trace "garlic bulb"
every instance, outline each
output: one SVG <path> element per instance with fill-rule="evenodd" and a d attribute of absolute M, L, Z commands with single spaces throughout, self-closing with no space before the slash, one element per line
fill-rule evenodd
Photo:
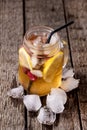
<path fill-rule="evenodd" d="M 63 71 L 62 78 L 65 79 L 71 77 L 75 76 L 74 75 L 73 69 L 67 70 L 69 69 L 64 69 Z"/>
<path fill-rule="evenodd" d="M 7 95 L 13 98 L 22 98 L 24 93 L 24 89 L 23 86 L 20 85 L 19 87 L 11 89 L 11 90 L 7 92 Z"/>
<path fill-rule="evenodd" d="M 67 80 L 62 81 L 61 88 L 67 92 L 68 92 L 78 87 L 79 81 L 80 80 L 76 79 L 70 77 L 70 78 L 65 79 Z"/>
<path fill-rule="evenodd" d="M 48 108 L 45 106 L 46 107 L 42 107 L 39 112 L 39 114 L 37 118 L 40 123 L 48 125 L 52 125 L 56 119 L 56 114 L 52 112 L 50 108 Z"/>
<path fill-rule="evenodd" d="M 38 111 L 40 109 L 41 105 L 40 97 L 37 95 L 26 95 L 25 97 L 24 95 L 23 102 L 26 107 L 28 111 Z"/>
<path fill-rule="evenodd" d="M 39 70 L 31 70 L 31 73 L 34 75 L 38 77 L 42 77 L 43 76 L 41 71 Z"/>
<path fill-rule="evenodd" d="M 59 88 L 55 88 L 57 89 L 52 89 L 51 92 L 51 94 L 48 94 L 47 97 L 46 103 L 48 108 L 49 108 L 55 113 L 62 113 L 64 109 L 64 104 L 65 104 L 67 100 L 67 96 L 64 90 L 63 90 Z"/>

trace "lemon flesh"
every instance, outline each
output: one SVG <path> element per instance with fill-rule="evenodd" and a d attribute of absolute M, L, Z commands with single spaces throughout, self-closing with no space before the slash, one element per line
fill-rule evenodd
<path fill-rule="evenodd" d="M 41 78 L 36 79 L 38 80 L 33 81 L 33 82 L 30 88 L 28 88 L 29 86 L 30 80 L 28 76 L 24 73 L 23 68 L 22 66 L 19 66 L 18 77 L 19 82 L 23 85 L 24 89 L 28 91 L 29 93 L 34 94 L 38 94 L 40 96 L 44 96 L 48 94 L 50 92 L 51 88 L 55 88 L 60 86 L 61 84 L 61 75 L 56 74 L 53 80 L 49 83 L 43 80 L 45 79 Z"/>
<path fill-rule="evenodd" d="M 63 52 L 61 51 L 59 52 L 54 56 L 46 61 L 43 67 L 43 79 L 48 82 L 51 82 L 54 78 L 57 72 L 57 74 L 60 74 L 62 72 L 63 60 L 64 59 Z"/>
<path fill-rule="evenodd" d="M 24 48 L 25 47 L 21 47 L 19 50 L 19 63 L 20 65 L 25 67 L 31 70 L 32 70 L 32 63 L 29 55 Z"/>
<path fill-rule="evenodd" d="M 24 73 L 23 68 L 22 66 L 19 66 L 19 70 L 18 74 L 19 82 L 23 85 L 25 90 L 29 91 L 29 93 L 34 94 L 38 94 L 40 96 L 44 96 L 48 94 L 50 92 L 51 88 L 55 88 L 60 86 L 61 84 L 62 71 L 63 61 L 63 52 L 58 52 L 58 54 L 57 54 L 53 57 L 47 60 L 44 65 L 43 68 L 43 77 L 41 78 L 37 78 L 37 80 L 33 81 L 33 82 L 30 88 L 28 88 L 30 81 L 29 77 Z M 21 64 L 25 66 L 25 63 Z"/>
<path fill-rule="evenodd" d="M 58 75 L 54 77 L 54 79 L 50 82 L 49 83 L 43 80 L 45 79 L 41 78 L 40 78 L 33 82 L 32 86 L 30 88 L 30 93 L 39 95 L 40 96 L 44 96 L 48 94 L 49 93 L 50 93 L 51 88 L 56 88 L 60 86 L 61 84 L 61 75 Z"/>

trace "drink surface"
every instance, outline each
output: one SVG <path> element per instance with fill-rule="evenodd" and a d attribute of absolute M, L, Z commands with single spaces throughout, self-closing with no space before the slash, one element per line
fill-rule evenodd
<path fill-rule="evenodd" d="M 28 92 L 32 94 L 37 94 L 41 96 L 47 95 L 50 92 L 51 88 L 55 88 L 60 86 L 61 84 L 62 71 L 64 60 L 64 54 L 63 49 L 61 49 L 58 43 L 58 41 L 57 37 L 53 36 L 49 44 L 46 44 L 47 36 L 48 38 L 48 33 L 44 32 L 46 33 L 38 33 L 40 34 L 35 33 L 30 35 L 26 40 L 26 43 L 28 44 L 24 44 L 19 50 L 19 70 L 18 75 L 19 81 Z M 31 85 L 31 86 L 29 85 L 30 83 Z M 56 46 L 55 44 L 56 42 Z"/>

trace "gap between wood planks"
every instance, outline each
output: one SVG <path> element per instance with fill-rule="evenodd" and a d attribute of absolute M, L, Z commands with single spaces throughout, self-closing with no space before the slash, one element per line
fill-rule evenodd
<path fill-rule="evenodd" d="M 25 34 L 26 30 L 26 24 L 25 11 L 25 0 L 22 0 L 23 8 L 23 36 Z M 25 106 L 24 108 L 24 116 L 25 122 L 24 127 L 25 129 L 23 130 L 27 130 L 28 126 L 28 121 L 27 114 L 27 110 Z M 26 96 L 26 91 L 24 91 L 24 92 Z"/>

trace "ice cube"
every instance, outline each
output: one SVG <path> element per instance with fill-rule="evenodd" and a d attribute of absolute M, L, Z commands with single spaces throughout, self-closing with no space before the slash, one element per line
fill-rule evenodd
<path fill-rule="evenodd" d="M 13 98 L 22 98 L 24 93 L 24 89 L 23 86 L 20 85 L 19 87 L 15 88 L 12 89 L 7 92 L 7 95 Z"/>
<path fill-rule="evenodd" d="M 78 87 L 79 83 L 79 79 L 76 79 L 72 77 L 67 78 L 66 80 L 62 81 L 61 88 L 67 92 L 68 92 Z"/>
<path fill-rule="evenodd" d="M 33 69 L 38 63 L 38 59 L 37 56 L 33 55 L 32 56 L 31 58 L 32 64 Z"/>
<path fill-rule="evenodd" d="M 52 36 L 50 42 L 50 44 L 55 44 L 57 42 L 57 38 L 54 36 Z"/>
<path fill-rule="evenodd" d="M 31 70 L 31 73 L 36 76 L 38 77 L 42 77 L 43 75 L 41 71 L 42 70 Z"/>
<path fill-rule="evenodd" d="M 33 41 L 33 45 L 36 46 L 40 45 L 41 43 L 41 36 L 39 36 L 34 40 Z"/>
<path fill-rule="evenodd" d="M 23 98 L 23 102 L 26 107 L 28 111 L 38 111 L 42 105 L 41 102 L 40 97 L 37 95 L 33 94 L 31 95 L 25 95 Z"/>
<path fill-rule="evenodd" d="M 56 114 L 52 112 L 50 108 L 48 108 L 45 106 L 40 109 L 40 110 L 37 118 L 40 123 L 47 125 L 51 125 L 55 122 L 56 118 Z"/>
<path fill-rule="evenodd" d="M 43 41 L 41 42 L 45 44 L 47 40 L 47 34 L 45 34 L 43 35 L 41 40 Z"/>

